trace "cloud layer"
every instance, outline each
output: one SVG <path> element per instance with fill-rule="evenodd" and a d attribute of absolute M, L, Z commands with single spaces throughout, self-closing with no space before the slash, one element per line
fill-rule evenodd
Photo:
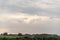
<path fill-rule="evenodd" d="M 40 33 L 40 32 L 42 33 L 42 32 L 53 33 L 54 31 L 56 32 L 60 30 L 57 30 L 59 27 L 60 26 L 59 23 L 60 23 L 60 18 L 57 18 L 57 17 L 52 17 L 52 18 L 48 16 L 31 15 L 26 13 L 25 15 L 24 13 L 16 13 L 15 14 L 13 13 L 11 14 L 11 13 L 2 14 L 0 15 L 0 22 L 1 22 L 1 25 L 0 25 L 2 28 L 5 28 L 6 27 L 7 29 L 9 29 L 9 32 L 12 32 L 12 33 L 23 32 L 23 33 Z M 58 28 L 57 28 L 58 25 Z M 36 29 L 36 28 L 38 28 Z M 16 31 L 18 31 L 16 32 Z M 4 26 L 3 25 L 4 25 Z M 17 30 L 18 29 L 18 30 Z"/>
<path fill-rule="evenodd" d="M 60 5 L 60 1 L 58 0 L 44 0 L 46 1 L 42 0 L 2 0 L 0 3 L 0 7 L 1 11 L 7 12 L 5 11 L 10 12 L 21 12 L 25 13 L 34 14 L 47 15 L 47 16 L 49 15 L 52 16 L 50 15 L 55 16 L 59 16 L 60 11 L 59 10 L 60 6 L 58 5 Z"/>
<path fill-rule="evenodd" d="M 24 33 L 54 33 L 59 34 L 60 33 L 59 30 L 60 26 L 59 28 L 60 24 L 59 26 L 60 22 L 60 10 L 59 12 L 60 8 L 60 0 L 0 0 L 0 22 L 1 32 L 3 32 L 5 31 L 4 30 L 8 32 L 15 33 L 21 32 Z M 2 31 L 2 30 L 3 30 L 3 31 Z"/>

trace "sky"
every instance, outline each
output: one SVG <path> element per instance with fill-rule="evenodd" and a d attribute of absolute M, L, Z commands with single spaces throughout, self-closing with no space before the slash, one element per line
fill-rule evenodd
<path fill-rule="evenodd" d="M 0 0 L 0 33 L 6 32 L 11 33 L 23 33 L 36 34 L 44 33 L 55 34 L 60 34 L 60 0 Z"/>

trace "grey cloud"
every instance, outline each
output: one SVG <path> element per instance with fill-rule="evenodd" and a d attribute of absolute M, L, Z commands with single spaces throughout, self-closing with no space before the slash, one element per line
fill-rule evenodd
<path fill-rule="evenodd" d="M 44 13 L 44 14 L 48 15 L 46 14 L 51 15 L 53 14 L 53 17 L 55 15 L 59 15 L 60 11 L 59 10 L 60 7 L 57 6 L 60 5 L 59 1 L 60 2 L 59 0 L 48 0 L 50 1 L 46 0 L 45 1 L 43 0 L 28 0 L 30 1 L 26 0 L 14 0 L 16 1 L 12 0 L 1 0 L 3 1 L 0 0 L 1 1 L 0 4 L 0 10 L 4 11 L 17 12 L 22 12 L 32 14 L 42 14 L 43 11 Z M 36 4 L 34 3 L 37 3 L 40 2 L 39 4 L 42 3 L 47 5 L 48 6 L 49 4 L 49 8 L 43 8 L 35 6 Z M 13 1 L 15 2 L 12 2 Z M 38 5 L 38 6 L 39 6 L 40 5 Z M 41 6 L 42 6 L 42 5 L 41 4 Z"/>
<path fill-rule="evenodd" d="M 0 14 L 2 14 L 1 12 L 3 12 L 3 13 L 4 14 L 8 14 L 10 11 L 11 13 L 10 14 L 13 15 L 13 12 L 18 13 L 16 14 L 21 13 L 33 14 L 34 16 L 34 14 L 39 15 L 52 16 L 50 19 L 53 19 L 53 15 L 54 16 L 59 16 L 56 18 L 60 17 L 60 10 L 59 12 L 60 8 L 60 0 L 0 0 L 0 10 Z M 49 22 L 49 21 L 45 23 L 43 22 L 45 21 L 41 22 L 44 24 L 38 23 L 39 24 L 35 23 L 37 24 L 28 24 L 24 23 L 18 19 L 10 20 L 7 19 L 9 18 L 5 19 L 5 21 L 1 22 L 0 21 L 0 26 L 4 27 L 8 28 L 12 33 L 14 31 L 14 32 L 18 32 L 22 31 L 22 32 L 35 33 L 47 32 L 50 33 L 60 33 L 59 31 L 60 25 L 60 21 L 56 22 L 58 23 L 53 22 Z M 10 21 L 17 21 L 17 23 L 13 23 Z M 4 12 L 8 12 L 6 13 L 4 13 Z M 45 5 L 45 6 L 44 7 L 44 5 Z M 34 20 L 33 19 L 33 21 L 34 21 Z M 40 19 L 40 21 L 41 21 L 41 20 Z M 53 21 L 54 21 L 55 20 L 53 20 Z M 3 26 L 3 25 L 4 25 L 5 26 Z M 58 27 L 57 28 L 57 26 L 58 26 Z M 1 28 L 2 27 L 0 27 L 0 28 Z M 19 30 L 16 30 L 17 29 Z M 33 31 L 33 29 L 34 29 L 34 30 Z M 58 29 L 58 30 L 57 31 L 57 29 Z M 13 30 L 13 31 L 12 31 L 12 30 Z"/>
<path fill-rule="evenodd" d="M 44 33 L 42 32 L 50 33 L 54 33 L 58 34 L 59 32 L 60 31 L 56 29 L 60 29 L 59 28 L 60 25 L 56 25 L 59 23 L 55 24 L 53 23 L 45 24 L 47 23 L 43 24 L 31 24 L 21 23 L 21 22 L 17 24 L 12 24 L 14 23 L 7 22 L 8 24 L 9 29 L 8 27 L 8 29 L 12 32 L 15 32 L 16 34 L 16 31 L 18 32 L 27 33 L 25 32 L 30 33 Z M 19 29 L 17 30 L 15 29 Z M 50 25 L 50 26 L 49 27 L 49 25 Z M 56 27 L 57 26 L 59 27 Z M 14 31 L 12 31 L 12 30 L 13 30 Z"/>

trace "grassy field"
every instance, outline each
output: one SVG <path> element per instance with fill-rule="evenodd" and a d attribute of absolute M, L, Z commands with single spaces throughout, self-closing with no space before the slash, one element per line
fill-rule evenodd
<path fill-rule="evenodd" d="M 0 36 L 0 38 L 21 38 L 21 36 Z"/>
<path fill-rule="evenodd" d="M 60 38 L 55 38 L 51 37 L 47 38 L 32 38 L 21 36 L 0 36 L 0 40 L 60 40 Z"/>

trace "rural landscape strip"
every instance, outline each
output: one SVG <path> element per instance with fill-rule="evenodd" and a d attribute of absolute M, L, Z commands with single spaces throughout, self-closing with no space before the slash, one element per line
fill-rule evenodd
<path fill-rule="evenodd" d="M 0 34 L 0 40 L 60 40 L 60 36 L 59 36 L 55 34 L 21 34 L 23 33 L 13 34 L 4 33 Z"/>

